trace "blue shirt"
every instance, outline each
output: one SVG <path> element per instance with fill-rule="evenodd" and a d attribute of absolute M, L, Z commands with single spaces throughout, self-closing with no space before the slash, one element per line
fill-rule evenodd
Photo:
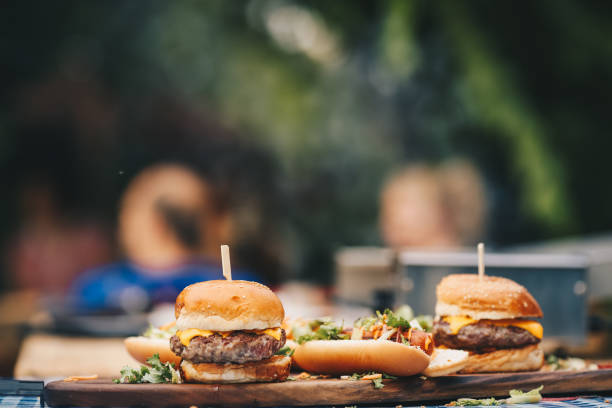
<path fill-rule="evenodd" d="M 142 311 L 152 304 L 167 302 L 174 303 L 178 294 L 188 285 L 202 281 L 218 279 L 223 279 L 222 270 L 219 265 L 203 261 L 190 262 L 163 270 L 156 270 L 153 274 L 144 267 L 125 261 L 89 270 L 75 280 L 71 286 L 69 293 L 70 302 L 78 309 L 89 311 L 108 310 Z M 232 277 L 237 280 L 260 281 L 259 277 L 249 271 L 237 269 L 232 269 Z"/>

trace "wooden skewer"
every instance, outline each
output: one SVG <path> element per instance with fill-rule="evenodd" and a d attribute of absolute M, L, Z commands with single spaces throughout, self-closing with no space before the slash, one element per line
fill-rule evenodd
<path fill-rule="evenodd" d="M 223 275 L 228 281 L 232 281 L 231 268 L 230 260 L 229 247 L 228 245 L 221 245 L 221 251 L 222 263 Z"/>
<path fill-rule="evenodd" d="M 484 274 L 484 244 L 480 242 L 477 246 L 478 254 L 478 270 L 479 280 L 482 281 Z"/>

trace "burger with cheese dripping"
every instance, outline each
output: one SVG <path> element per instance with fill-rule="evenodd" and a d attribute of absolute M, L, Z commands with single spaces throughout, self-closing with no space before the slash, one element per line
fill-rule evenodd
<path fill-rule="evenodd" d="M 177 298 L 175 306 L 176 326 L 177 332 L 170 340 L 170 346 L 173 352 L 182 359 L 180 366 L 183 379 L 188 382 L 213 383 L 268 382 L 285 380 L 289 374 L 291 358 L 275 355 L 285 343 L 286 337 L 281 325 L 284 318 L 284 309 L 279 299 L 268 287 L 254 282 L 235 280 L 216 280 L 193 284 L 185 288 Z"/>
<path fill-rule="evenodd" d="M 481 278 L 476 274 L 455 274 L 444 277 L 437 287 L 436 321 L 434 323 L 434 339 L 437 347 L 443 347 L 466 350 L 470 353 L 467 364 L 461 372 L 466 373 L 527 371 L 539 369 L 543 363 L 543 352 L 540 345 L 543 333 L 542 325 L 533 319 L 542 317 L 542 312 L 537 302 L 525 288 L 514 281 L 502 277 L 485 276 Z"/>

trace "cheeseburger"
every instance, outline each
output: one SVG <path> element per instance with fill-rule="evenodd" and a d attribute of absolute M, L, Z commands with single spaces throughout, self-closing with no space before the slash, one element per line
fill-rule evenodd
<path fill-rule="evenodd" d="M 176 325 L 176 334 L 170 338 L 170 347 L 175 354 L 182 358 L 180 366 L 182 377 L 186 382 L 216 383 L 265 382 L 285 380 L 289 373 L 291 358 L 274 354 L 285 344 L 285 331 L 280 327 L 284 317 L 284 309 L 279 299 L 268 287 L 254 282 L 234 280 L 216 280 L 193 284 L 185 288 L 177 298 L 175 307 Z"/>
<path fill-rule="evenodd" d="M 537 302 L 524 287 L 511 280 L 499 277 L 485 276 L 480 279 L 477 274 L 456 274 L 445 277 L 437 286 L 436 320 L 434 324 L 434 338 L 436 345 L 454 349 L 462 349 L 469 352 L 468 364 L 460 371 L 465 373 L 525 371 L 539 369 L 543 363 L 543 353 L 540 347 L 543 331 L 541 324 L 531 319 L 542 317 L 542 312 Z"/>

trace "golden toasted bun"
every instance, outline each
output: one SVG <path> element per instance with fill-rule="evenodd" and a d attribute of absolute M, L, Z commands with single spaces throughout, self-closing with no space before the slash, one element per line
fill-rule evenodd
<path fill-rule="evenodd" d="M 476 319 L 509 319 L 529 317 L 542 317 L 542 312 L 537 302 L 523 286 L 511 280 L 499 277 L 485 276 L 480 280 L 478 274 L 454 274 L 446 277 L 441 280 L 436 289 L 437 301 L 435 311 L 438 316 L 464 315 Z"/>
<path fill-rule="evenodd" d="M 432 354 L 430 364 L 422 373 L 429 377 L 435 377 L 453 374 L 459 371 L 465 367 L 468 361 L 469 353 L 463 350 L 450 349 L 436 348 Z"/>
<path fill-rule="evenodd" d="M 185 288 L 176 299 L 175 314 L 177 318 L 176 324 L 177 330 L 184 330 L 192 328 L 215 331 L 250 330 L 259 330 L 280 326 L 284 317 L 284 309 L 278 297 L 267 287 L 255 282 L 236 280 L 231 281 L 223 280 L 215 280 L 196 283 Z"/>
<path fill-rule="evenodd" d="M 180 366 L 182 375 L 182 379 L 186 382 L 197 383 L 234 383 L 263 382 L 284 381 L 288 376 L 290 371 L 291 359 L 285 356 L 275 356 L 268 359 L 257 362 L 253 362 L 242 364 L 236 364 L 228 363 L 224 364 L 206 363 L 193 363 L 186 360 L 183 360 Z"/>
<path fill-rule="evenodd" d="M 147 364 L 146 360 L 150 357 L 157 353 L 159 356 L 161 361 L 174 363 L 175 367 L 179 365 L 181 358 L 173 353 L 170 348 L 168 339 L 153 339 L 141 336 L 136 337 L 129 337 L 124 340 L 125 347 L 130 355 L 136 360 L 143 364 Z"/>
<path fill-rule="evenodd" d="M 468 358 L 467 363 L 460 372 L 465 373 L 502 372 L 527 371 L 532 371 L 540 369 L 544 361 L 544 354 L 539 344 L 516 349 L 500 349 L 492 352 L 481 354 L 471 354 Z"/>
<path fill-rule="evenodd" d="M 322 340 L 318 341 L 311 341 L 298 346 L 292 356 L 299 366 L 307 371 L 316 373 L 337 375 L 371 371 L 380 372 L 396 376 L 408 376 L 420 373 L 427 367 L 430 361 L 430 357 L 420 349 L 402 344 L 386 340 Z"/>

